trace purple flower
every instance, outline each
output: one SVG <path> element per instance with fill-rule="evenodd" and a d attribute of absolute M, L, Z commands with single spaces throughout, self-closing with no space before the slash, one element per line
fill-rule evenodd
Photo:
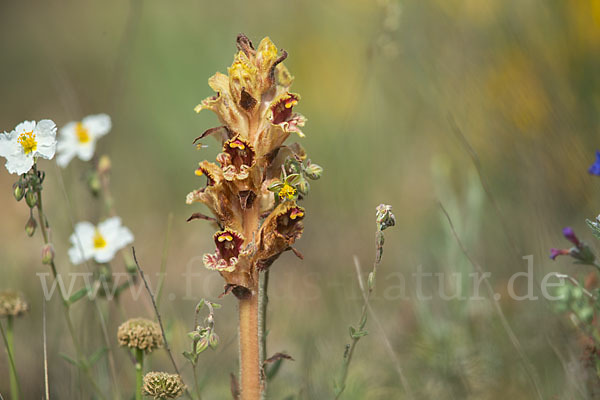
<path fill-rule="evenodd" d="M 551 248 L 550 251 L 551 254 L 550 257 L 552 260 L 555 260 L 557 256 L 564 255 L 568 255 L 570 254 L 570 250 L 566 249 L 561 249 Z"/>
<path fill-rule="evenodd" d="M 565 238 L 571 242 L 577 247 L 581 247 L 581 244 L 579 240 L 576 236 L 572 228 L 566 226 L 563 230 L 563 234 Z"/>
<path fill-rule="evenodd" d="M 593 175 L 600 176 L 600 151 L 597 150 L 596 153 L 596 158 L 595 162 L 591 165 L 588 171 L 589 173 Z"/>

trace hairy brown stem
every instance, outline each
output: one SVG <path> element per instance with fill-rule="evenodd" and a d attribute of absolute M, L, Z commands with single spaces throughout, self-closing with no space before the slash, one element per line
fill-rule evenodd
<path fill-rule="evenodd" d="M 259 320 L 258 316 L 259 308 L 258 293 L 252 293 L 245 298 L 239 300 L 239 317 L 240 351 L 241 382 L 242 390 L 241 400 L 260 400 L 261 394 L 260 364 L 259 337 Z"/>

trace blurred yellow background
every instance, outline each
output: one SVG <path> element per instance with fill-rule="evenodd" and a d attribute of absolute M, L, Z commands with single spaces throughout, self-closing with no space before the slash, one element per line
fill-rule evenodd
<path fill-rule="evenodd" d="M 185 223 L 186 217 L 202 208 L 185 205 L 185 195 L 202 184 L 193 174 L 198 161 L 217 155 L 218 143 L 209 139 L 207 149 L 196 151 L 191 140 L 219 122 L 210 112 L 194 114 L 193 107 L 212 93 L 206 81 L 216 71 L 225 72 L 235 52 L 235 36 L 242 31 L 257 43 L 265 35 L 290 54 L 285 63 L 296 79 L 292 89 L 303 97 L 296 109 L 308 118 L 301 145 L 325 171 L 303 204 L 307 211 L 305 234 L 297 244 L 304 262 L 286 252 L 272 268 L 269 319 L 269 352 L 284 351 L 293 356 L 270 386 L 270 399 L 329 399 L 348 337 L 348 326 L 359 318 L 360 296 L 353 261 L 356 254 L 366 272 L 374 257 L 375 207 L 380 203 L 392 204 L 398 226 L 386 231 L 386 245 L 373 306 L 418 399 L 534 399 L 531 381 L 489 301 L 417 301 L 410 278 L 419 265 L 427 272 L 472 272 L 472 267 L 460 251 L 437 204 L 443 202 L 471 254 L 492 276 L 491 283 L 501 293 L 511 275 L 527 268 L 522 256 L 533 255 L 536 283 L 550 271 L 586 272 L 568 261 L 549 261 L 548 248 L 567 246 L 559 231 L 570 224 L 584 240 L 594 241 L 583 221 L 600 213 L 600 180 L 586 172 L 600 143 L 598 132 L 600 99 L 600 1 L 485 0 L 205 1 L 106 0 L 102 2 L 57 0 L 29 2 L 0 1 L 0 130 L 10 131 L 21 120 L 51 118 L 60 126 L 89 114 L 106 112 L 114 119 L 111 134 L 100 140 L 97 154 L 108 154 L 113 161 L 112 189 L 120 216 L 135 235 L 136 251 L 147 274 L 154 277 L 159 268 L 169 213 L 174 221 L 168 244 L 168 274 L 161 308 L 183 376 L 191 383 L 191 371 L 180 354 L 187 349 L 196 301 L 202 296 L 224 304 L 215 317 L 222 346 L 200 356 L 201 385 L 206 399 L 229 398 L 229 372 L 237 372 L 236 301 L 230 296 L 218 301 L 222 279 L 203 268 L 198 256 L 213 251 L 212 228 L 203 222 Z M 23 290 L 33 310 L 16 324 L 17 363 L 27 400 L 43 395 L 42 334 L 42 294 L 38 272 L 50 272 L 40 262 L 41 237 L 27 238 L 23 229 L 29 208 L 14 201 L 10 188 L 16 178 L 0 168 L 0 287 Z M 576 335 L 564 316 L 554 314 L 545 300 L 518 302 L 502 299 L 500 303 L 537 375 L 545 398 L 585 398 L 584 378 L 573 367 L 581 353 Z M 88 166 L 77 159 L 63 171 L 47 160 L 39 163 L 48 175 L 44 189 L 60 269 L 76 271 L 66 256 L 73 220 L 99 221 L 103 205 L 86 191 L 85 178 Z M 369 321 L 370 335 L 360 341 L 350 372 L 345 399 L 403 399 L 406 395 L 377 325 Z M 49 303 L 50 388 L 54 398 L 80 398 L 79 372 L 58 355 L 72 352 L 64 327 L 58 299 Z M 77 324 L 89 355 L 100 346 L 99 328 L 93 304 L 83 300 L 75 306 Z M 116 347 L 116 328 L 124 319 L 114 305 L 108 305 L 109 329 L 124 393 L 133 392 L 133 369 L 125 351 Z M 134 302 L 128 293 L 120 300 L 127 316 L 153 317 L 146 295 Z M 0 352 L 0 393 L 8 397 L 8 371 L 6 353 Z M 486 193 L 468 150 L 452 124 L 460 129 L 480 161 Z M 159 352 L 150 359 L 149 368 L 171 370 L 167 355 Z M 193 280 L 191 300 L 182 273 L 189 267 L 200 276 Z M 407 299 L 397 297 L 399 274 L 405 276 Z M 95 371 L 102 384 L 110 385 L 103 361 Z M 122 271 L 121 260 L 112 267 Z"/>

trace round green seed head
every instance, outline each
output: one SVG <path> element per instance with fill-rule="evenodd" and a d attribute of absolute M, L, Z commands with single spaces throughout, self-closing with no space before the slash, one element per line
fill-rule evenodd
<path fill-rule="evenodd" d="M 181 396 L 185 390 L 185 386 L 180 376 L 175 374 L 170 374 L 162 372 L 150 372 L 145 375 L 143 379 L 143 393 L 156 399 L 175 399 Z"/>

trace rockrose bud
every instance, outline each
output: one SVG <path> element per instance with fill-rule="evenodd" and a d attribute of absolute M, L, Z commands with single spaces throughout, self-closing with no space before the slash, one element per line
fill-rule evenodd
<path fill-rule="evenodd" d="M 21 185 L 20 182 L 18 182 L 13 185 L 13 193 L 16 200 L 19 201 L 23 198 L 25 194 L 25 190 L 24 189 Z"/>
<path fill-rule="evenodd" d="M 54 259 L 55 252 L 52 244 L 46 244 L 42 249 L 42 263 L 47 265 L 52 263 Z"/>
<path fill-rule="evenodd" d="M 34 208 L 37 204 L 37 194 L 34 192 L 30 190 L 25 194 L 25 199 L 27 204 L 30 208 Z"/>
<path fill-rule="evenodd" d="M 33 236 L 35 232 L 37 227 L 37 223 L 35 219 L 32 217 L 30 217 L 25 227 L 25 231 L 28 236 L 31 237 Z"/>

